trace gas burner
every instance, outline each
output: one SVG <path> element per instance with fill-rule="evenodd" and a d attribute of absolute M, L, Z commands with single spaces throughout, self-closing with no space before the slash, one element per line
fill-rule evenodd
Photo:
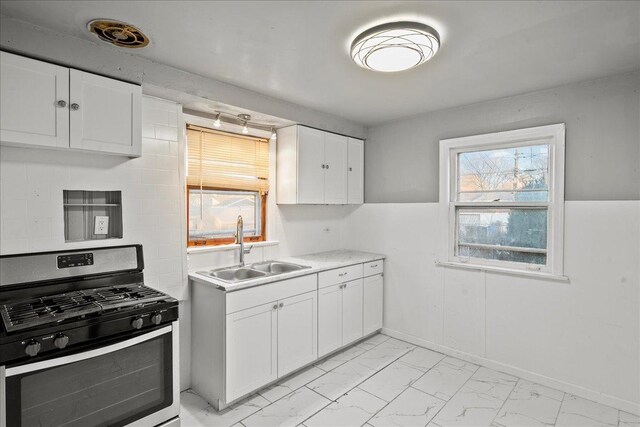
<path fill-rule="evenodd" d="M 80 318 L 90 314 L 97 314 L 127 308 L 137 308 L 163 300 L 167 298 L 165 294 L 138 283 L 134 284 L 95 288 L 75 291 L 43 297 L 14 301 L 0 306 L 0 314 L 7 332 L 12 332 L 37 326 L 74 318 Z"/>

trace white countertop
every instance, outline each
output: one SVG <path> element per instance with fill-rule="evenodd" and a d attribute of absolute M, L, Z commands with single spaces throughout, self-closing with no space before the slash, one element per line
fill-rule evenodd
<path fill-rule="evenodd" d="M 288 262 L 311 267 L 304 269 L 287 273 L 253 279 L 235 283 L 229 283 L 207 276 L 196 273 L 190 273 L 188 278 L 200 283 L 209 284 L 227 292 L 240 290 L 282 280 L 316 273 L 337 268 L 384 259 L 386 255 L 350 250 L 337 250 L 335 251 L 323 252 L 279 259 L 274 261 L 279 261 Z"/>

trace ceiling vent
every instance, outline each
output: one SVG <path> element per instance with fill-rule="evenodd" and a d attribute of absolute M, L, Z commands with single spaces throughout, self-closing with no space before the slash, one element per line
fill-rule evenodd
<path fill-rule="evenodd" d="M 130 48 L 141 48 L 147 46 L 150 40 L 144 33 L 134 26 L 123 22 L 112 20 L 99 19 L 88 22 L 88 29 L 102 40 L 119 47 Z"/>

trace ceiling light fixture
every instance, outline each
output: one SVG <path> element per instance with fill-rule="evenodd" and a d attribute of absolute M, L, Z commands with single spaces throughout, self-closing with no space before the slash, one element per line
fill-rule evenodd
<path fill-rule="evenodd" d="M 251 120 L 251 116 L 248 114 L 238 114 L 238 117 L 243 123 L 242 133 L 245 134 L 249 134 L 249 129 L 248 131 L 247 123 Z"/>
<path fill-rule="evenodd" d="M 418 66 L 432 58 L 438 51 L 440 44 L 440 37 L 437 31 L 428 25 L 416 22 L 400 21 L 375 26 L 363 32 L 354 39 L 351 45 L 351 57 L 357 65 L 370 70 L 384 72 L 393 72 L 406 70 Z"/>
<path fill-rule="evenodd" d="M 217 113 L 216 119 L 215 120 L 213 124 L 214 127 L 219 128 L 221 127 L 221 123 L 220 119 L 221 113 Z"/>
<path fill-rule="evenodd" d="M 274 141 L 277 140 L 277 135 L 274 128 L 272 128 L 271 130 L 272 134 L 271 132 L 271 137 L 270 139 Z"/>

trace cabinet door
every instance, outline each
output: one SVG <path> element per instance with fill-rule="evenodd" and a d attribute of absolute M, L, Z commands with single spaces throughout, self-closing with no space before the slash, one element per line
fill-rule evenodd
<path fill-rule="evenodd" d="M 324 132 L 314 129 L 298 126 L 298 163 L 297 167 L 298 181 L 298 190 L 297 201 L 301 204 L 325 204 L 325 189 L 324 178 L 325 174 L 324 161 L 325 152 L 324 143 Z"/>
<path fill-rule="evenodd" d="M 273 302 L 227 315 L 226 344 L 226 386 L 225 401 L 229 402 L 270 382 L 277 378 L 277 304 Z"/>
<path fill-rule="evenodd" d="M 14 145 L 22 144 L 52 147 L 69 147 L 69 69 L 55 65 L 0 51 L 0 141 Z"/>
<path fill-rule="evenodd" d="M 70 73 L 70 146 L 74 148 L 133 156 L 141 156 L 141 102 L 142 94 L 140 86 L 72 69 Z"/>
<path fill-rule="evenodd" d="M 376 275 L 364 278 L 363 289 L 364 296 L 363 313 L 364 311 L 363 322 L 364 336 L 382 328 L 383 322 L 383 277 L 381 273 Z"/>
<path fill-rule="evenodd" d="M 347 137 L 329 133 L 325 133 L 325 162 L 326 166 L 325 173 L 325 204 L 347 204 L 347 177 L 348 173 L 347 162 L 348 144 Z"/>
<path fill-rule="evenodd" d="M 281 377 L 317 359 L 317 290 L 279 301 L 278 318 L 278 377 Z"/>
<path fill-rule="evenodd" d="M 363 279 L 359 279 L 343 284 L 342 295 L 342 345 L 346 345 L 362 337 L 363 335 Z"/>
<path fill-rule="evenodd" d="M 325 355 L 341 347 L 342 345 L 342 291 L 341 284 L 326 287 L 318 290 L 318 357 Z"/>
<path fill-rule="evenodd" d="M 348 140 L 348 204 L 364 204 L 364 141 L 356 139 L 350 138 Z"/>

